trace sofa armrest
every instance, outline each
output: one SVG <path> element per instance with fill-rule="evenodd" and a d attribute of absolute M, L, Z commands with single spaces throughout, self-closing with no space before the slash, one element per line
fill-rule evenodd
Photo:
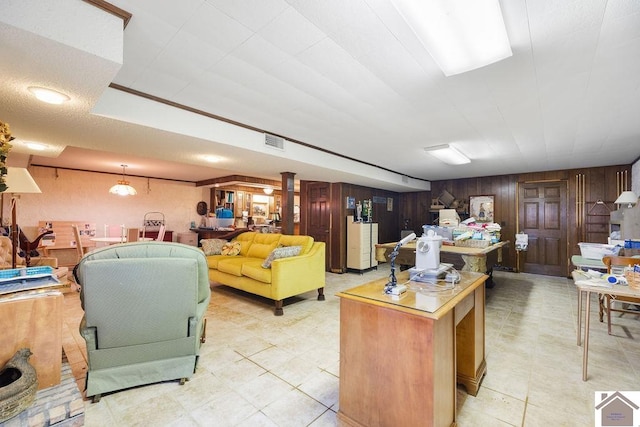
<path fill-rule="evenodd" d="M 279 300 L 315 289 L 323 288 L 325 285 L 325 242 L 314 242 L 313 246 L 307 254 L 300 255 L 292 257 L 276 259 L 271 263 L 272 275 L 272 299 Z"/>

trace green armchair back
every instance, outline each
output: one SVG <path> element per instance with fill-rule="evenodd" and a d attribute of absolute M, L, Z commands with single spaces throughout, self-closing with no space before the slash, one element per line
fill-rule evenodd
<path fill-rule="evenodd" d="M 97 401 L 101 394 L 135 386 L 177 379 L 183 381 L 191 376 L 195 370 L 201 344 L 204 340 L 205 315 L 210 299 L 210 290 L 206 260 L 201 250 L 183 244 L 163 242 L 138 242 L 110 246 L 93 251 L 83 257 L 74 272 L 81 289 L 81 303 L 85 314 L 79 329 L 86 342 L 89 364 L 86 379 L 86 395 Z"/>

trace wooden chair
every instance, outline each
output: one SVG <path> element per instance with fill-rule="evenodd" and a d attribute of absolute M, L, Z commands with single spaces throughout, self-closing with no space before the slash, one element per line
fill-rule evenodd
<path fill-rule="evenodd" d="M 140 229 L 138 228 L 128 228 L 127 231 L 126 239 L 127 243 L 140 241 L 139 240 L 140 236 Z"/>
<path fill-rule="evenodd" d="M 78 255 L 78 262 L 85 254 L 82 239 L 77 225 L 73 224 L 74 225 L 71 225 L 73 231 L 73 235 L 75 239 L 76 246 L 76 250 Z"/>
<path fill-rule="evenodd" d="M 124 242 L 124 238 L 126 237 L 126 231 L 124 227 L 124 225 L 107 225 L 109 226 L 105 226 L 106 230 L 106 234 L 105 237 L 117 237 L 121 239 L 121 243 Z"/>
<path fill-rule="evenodd" d="M 160 242 L 164 240 L 165 232 L 165 226 L 166 225 L 162 224 L 159 229 L 158 235 L 156 239 L 156 241 L 160 241 Z"/>
<path fill-rule="evenodd" d="M 611 296 L 607 294 L 602 294 L 600 300 L 600 319 L 602 322 L 602 312 L 606 313 L 607 317 L 608 334 L 611 334 L 611 312 L 631 313 L 634 314 L 639 315 L 640 311 L 631 310 L 624 308 L 624 304 L 640 305 L 640 298 L 622 297 L 615 298 L 614 300 L 623 304 L 620 308 L 612 308 L 611 303 Z M 630 265 L 640 264 L 640 258 L 634 257 L 610 256 L 603 257 L 603 262 L 607 267 L 608 273 L 612 273 L 612 271 L 617 269 L 620 270 Z"/>

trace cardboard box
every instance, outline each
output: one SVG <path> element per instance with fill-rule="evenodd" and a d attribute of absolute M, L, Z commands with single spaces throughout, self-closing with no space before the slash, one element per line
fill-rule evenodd
<path fill-rule="evenodd" d="M 61 379 L 62 351 L 62 316 L 64 305 L 63 294 L 57 291 L 46 292 L 27 292 L 14 294 L 11 298 L 0 299 L 0 350 L 0 367 L 5 365 L 18 349 L 25 347 L 29 348 L 33 354 L 29 360 L 30 364 L 36 368 L 39 390 L 59 384 Z"/>

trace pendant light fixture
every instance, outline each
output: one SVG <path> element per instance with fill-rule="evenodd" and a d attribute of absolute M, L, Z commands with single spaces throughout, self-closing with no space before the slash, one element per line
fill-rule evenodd
<path fill-rule="evenodd" d="M 109 193 L 122 196 L 135 195 L 138 193 L 130 184 L 129 186 L 129 181 L 125 180 L 125 169 L 128 165 L 122 164 L 123 171 L 122 174 L 122 179 L 118 181 L 118 183 L 110 188 Z"/>

